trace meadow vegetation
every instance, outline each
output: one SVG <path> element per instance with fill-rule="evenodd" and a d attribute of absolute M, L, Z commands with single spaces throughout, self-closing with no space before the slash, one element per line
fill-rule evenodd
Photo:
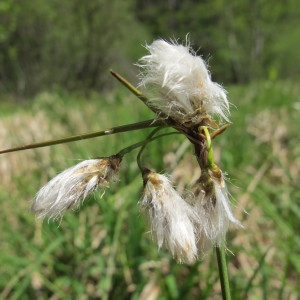
<path fill-rule="evenodd" d="M 188 0 L 184 1 L 134 0 L 45 1 L 41 0 L 22 1 L 0 0 L 0 150 L 21 145 L 84 133 L 154 118 L 148 108 L 110 77 L 108 70 L 112 68 L 136 84 L 138 70 L 132 65 L 147 51 L 141 46 L 160 38 L 177 40 L 184 43 L 188 33 L 192 48 L 208 62 L 213 80 L 223 85 L 229 92 L 232 125 L 214 143 L 215 160 L 222 170 L 227 171 L 228 186 L 233 199 L 234 215 L 244 224 L 244 229 L 229 231 L 227 256 L 233 299 L 299 299 L 300 251 L 300 223 L 299 192 L 300 170 L 299 117 L 300 107 L 299 66 L 299 24 L 300 6 L 297 0 L 211 1 Z M 142 194 L 142 180 L 136 162 L 136 151 L 125 156 L 118 182 L 112 184 L 102 199 L 99 192 L 88 198 L 79 211 L 67 213 L 60 222 L 37 221 L 30 211 L 31 202 L 38 189 L 60 172 L 82 160 L 114 154 L 125 147 L 144 139 L 149 130 L 139 131 L 114 135 L 49 147 L 0 155 L 0 299 L 52 299 L 131 299 L 135 300 L 170 299 L 220 299 L 221 293 L 217 263 L 213 251 L 194 265 L 177 264 L 165 250 L 158 251 L 156 244 L 152 242 L 147 223 L 137 204 Z M 158 172 L 171 174 L 178 191 L 182 192 L 199 177 L 198 168 L 188 145 L 180 135 L 170 135 L 161 140 L 152 142 L 142 156 L 151 168 Z"/>
<path fill-rule="evenodd" d="M 98 193 L 86 200 L 79 212 L 67 213 L 61 222 L 39 222 L 29 211 L 31 201 L 38 189 L 57 173 L 83 159 L 110 155 L 131 144 L 143 139 L 145 131 L 132 132 L 56 146 L 1 155 L 0 160 L 1 245 L 0 250 L 0 299 L 203 299 L 219 299 L 220 291 L 217 266 L 214 253 L 210 251 L 205 258 L 192 266 L 176 263 L 165 250 L 158 251 L 150 236 L 146 222 L 137 205 L 142 193 L 142 180 L 135 161 L 135 152 L 127 156 L 120 172 L 119 181 L 111 185 L 102 199 Z M 298 85 L 291 82 L 269 81 L 228 87 L 230 101 L 237 107 L 232 107 L 232 125 L 215 142 L 216 162 L 228 172 L 229 188 L 234 200 L 234 213 L 246 228 L 230 231 L 227 244 L 229 250 L 227 255 L 233 299 L 297 299 L 300 292 L 298 280 L 300 274 L 299 241 L 300 216 L 299 201 L 300 147 L 298 139 L 300 101 Z M 0 123 L 0 143 L 2 149 L 23 144 L 108 128 L 154 117 L 141 102 L 121 87 L 106 94 L 91 93 L 88 97 L 77 94 L 58 92 L 42 92 L 23 104 L 3 101 Z M 180 136 L 176 135 L 151 143 L 145 158 L 156 171 L 172 174 L 178 188 L 183 190 L 186 185 L 197 178 L 194 157 L 185 151 L 188 147 Z"/>

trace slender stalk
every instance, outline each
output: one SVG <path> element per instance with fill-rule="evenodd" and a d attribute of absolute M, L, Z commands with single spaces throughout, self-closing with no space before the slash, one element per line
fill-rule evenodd
<path fill-rule="evenodd" d="M 119 81 L 126 87 L 136 96 L 145 103 L 148 101 L 147 97 L 143 95 L 141 91 L 140 91 L 136 88 L 127 80 L 126 79 L 116 72 L 112 70 L 110 70 L 110 73 Z"/>
<path fill-rule="evenodd" d="M 141 172 L 143 172 L 143 168 L 141 164 L 141 155 L 145 148 L 147 144 L 151 141 L 152 141 L 153 138 L 152 137 L 162 128 L 157 128 L 153 130 L 149 135 L 145 141 L 145 142 L 142 146 L 137 156 L 137 163 L 139 168 Z M 158 136 L 154 138 L 154 139 L 159 137 Z"/>
<path fill-rule="evenodd" d="M 3 150 L 0 151 L 0 154 L 19 151 L 24 150 L 44 147 L 49 146 L 66 143 L 76 141 L 93 138 L 103 136 L 124 132 L 155 127 L 161 126 L 166 124 L 161 120 L 152 119 L 144 121 L 115 127 L 110 129 L 98 131 L 93 132 L 59 139 L 42 142 L 30 144 L 23 146 L 16 147 Z"/>
<path fill-rule="evenodd" d="M 140 157 L 143 150 L 146 145 L 151 142 L 165 136 L 176 134 L 182 134 L 179 132 L 171 132 L 158 135 L 153 137 L 153 134 L 154 134 L 159 130 L 163 128 L 162 126 L 154 131 L 156 132 L 148 136 L 147 139 L 144 140 L 129 146 L 123 149 L 116 154 L 116 156 L 120 156 L 122 157 L 137 148 L 141 147 L 141 149 L 138 154 L 137 159 L 137 163 L 141 171 L 143 169 L 140 163 Z"/>
<path fill-rule="evenodd" d="M 216 254 L 217 258 L 218 266 L 220 281 L 222 292 L 222 299 L 225 300 L 231 300 L 230 287 L 229 281 L 228 274 L 226 259 L 225 253 L 225 249 L 222 245 L 222 247 L 216 247 Z"/>
<path fill-rule="evenodd" d="M 151 102 L 149 102 L 147 97 L 140 91 L 135 87 L 127 80 L 119 74 L 116 72 L 112 70 L 110 70 L 110 73 L 120 82 L 136 96 L 149 108 L 155 113 L 161 117 L 162 119 L 171 120 L 168 116 L 164 114 L 156 108 L 154 108 L 156 107 L 151 105 Z"/>

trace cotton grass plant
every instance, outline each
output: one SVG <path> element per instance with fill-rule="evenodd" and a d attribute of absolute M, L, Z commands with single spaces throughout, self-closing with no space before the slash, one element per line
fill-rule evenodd
<path fill-rule="evenodd" d="M 225 90 L 218 84 L 213 82 L 204 60 L 193 51 L 187 41 L 185 45 L 159 40 L 145 47 L 150 53 L 141 58 L 137 64 L 141 70 L 139 75 L 140 83 L 137 89 L 120 75 L 113 71 L 110 72 L 149 108 L 156 114 L 156 118 L 137 123 L 124 125 L 96 132 L 4 150 L 0 153 L 4 153 L 53 145 L 140 129 L 154 128 L 151 133 L 143 140 L 124 148 L 108 157 L 101 157 L 85 160 L 55 176 L 36 195 L 32 204 L 32 210 L 39 218 L 56 219 L 60 220 L 68 209 L 77 210 L 81 204 L 90 194 L 100 190 L 102 197 L 111 182 L 116 180 L 124 156 L 138 148 L 137 162 L 142 178 L 144 190 L 139 203 L 141 209 L 149 219 L 151 234 L 159 248 L 166 248 L 179 263 L 194 264 L 198 259 L 202 259 L 210 249 L 215 248 L 218 262 L 223 299 L 230 299 L 230 291 L 225 257 L 226 243 L 226 234 L 230 226 L 243 227 L 232 213 L 224 173 L 214 161 L 213 140 L 228 128 L 230 106 Z M 171 134 L 180 134 L 185 136 L 192 146 L 201 174 L 195 184 L 183 194 L 179 194 L 171 177 L 166 174 L 162 174 L 145 166 L 142 156 L 151 142 L 165 137 Z M 170 128 L 169 133 L 160 130 Z"/>

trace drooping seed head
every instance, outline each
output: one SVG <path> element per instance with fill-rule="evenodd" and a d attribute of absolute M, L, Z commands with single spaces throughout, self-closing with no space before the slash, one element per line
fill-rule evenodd
<path fill-rule="evenodd" d="M 144 194 L 139 204 L 148 212 L 151 225 L 152 234 L 158 244 L 159 248 L 164 247 L 169 250 L 173 257 L 180 262 L 193 263 L 197 258 L 197 245 L 196 235 L 194 229 L 194 224 L 197 220 L 197 216 L 190 205 L 182 199 L 172 186 L 168 177 L 148 170 L 146 170 L 143 175 L 144 179 Z"/>
<path fill-rule="evenodd" d="M 231 223 L 232 224 L 239 227 L 242 227 L 241 223 L 233 215 L 230 205 L 229 195 L 224 178 L 223 174 L 220 169 L 221 178 L 220 176 L 214 177 L 214 172 L 209 172 L 209 178 L 203 184 L 201 181 L 197 182 L 195 189 L 196 190 L 193 201 L 194 202 L 194 206 L 201 218 L 202 222 L 198 223 L 199 231 L 203 231 L 213 246 L 221 246 L 225 245 L 226 239 L 226 234 Z"/>
<path fill-rule="evenodd" d="M 97 188 L 101 187 L 104 189 L 109 187 L 109 182 L 115 180 L 119 167 L 121 161 L 121 157 L 116 156 L 112 156 L 107 158 L 91 159 L 83 161 L 78 164 L 67 169 L 53 178 L 43 187 L 39 190 L 35 197 L 31 208 L 32 212 L 36 213 L 39 218 L 45 218 L 54 219 L 61 218 L 67 209 L 77 209 L 87 196 L 93 193 Z"/>

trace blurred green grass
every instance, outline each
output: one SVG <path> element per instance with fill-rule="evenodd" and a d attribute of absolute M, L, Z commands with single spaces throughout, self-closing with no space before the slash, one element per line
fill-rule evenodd
<path fill-rule="evenodd" d="M 215 299 L 220 297 L 217 267 L 213 251 L 193 266 L 179 265 L 164 250 L 158 251 L 149 234 L 147 225 L 137 205 L 142 191 L 142 183 L 135 160 L 136 152 L 126 156 L 120 175 L 120 181 L 113 184 L 102 199 L 96 194 L 86 201 L 78 212 L 66 214 L 61 223 L 37 222 L 29 211 L 30 201 L 38 189 L 52 177 L 59 172 L 83 159 L 114 154 L 123 148 L 143 139 L 146 131 L 137 131 L 46 148 L 1 155 L 0 160 L 1 245 L 0 250 L 0 298 L 5 299 L 194 299 Z M 300 240 L 298 232 L 300 227 L 299 189 L 300 159 L 300 148 L 298 136 L 300 101 L 300 87 L 290 82 L 260 82 L 245 86 L 233 86 L 228 88 L 230 101 L 237 107 L 232 107 L 232 126 L 215 141 L 216 158 L 222 169 L 228 172 L 230 190 L 235 200 L 235 213 L 245 226 L 244 230 L 232 230 L 228 236 L 228 260 L 233 299 L 296 299 L 300 293 L 298 282 L 300 271 Z M 94 94 L 87 97 L 62 93 L 42 93 L 23 107 L 1 104 L 0 135 L 1 148 L 108 128 L 118 125 L 141 121 L 154 116 L 143 104 L 122 89 L 104 95 Z M 172 173 L 174 164 L 178 180 L 185 180 L 177 175 L 188 161 L 192 161 L 189 173 L 194 174 L 192 152 L 179 156 L 179 161 L 169 162 L 184 140 L 176 135 L 151 143 L 142 158 L 157 171 Z"/>

